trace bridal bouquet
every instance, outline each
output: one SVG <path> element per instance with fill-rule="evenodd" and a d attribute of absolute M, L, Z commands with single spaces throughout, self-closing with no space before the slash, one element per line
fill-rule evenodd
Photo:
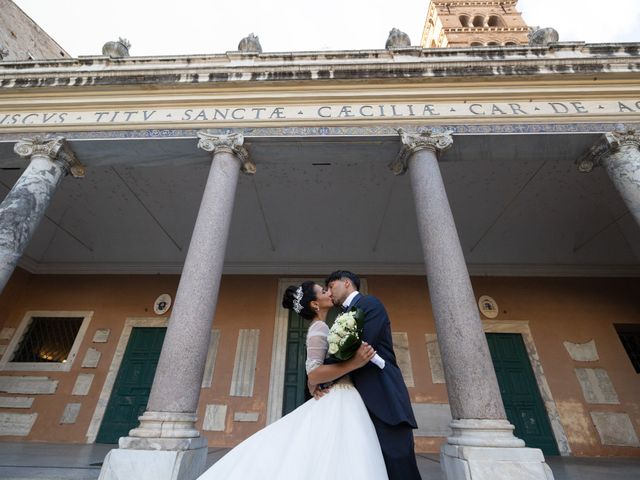
<path fill-rule="evenodd" d="M 352 308 L 352 309 L 338 316 L 329 331 L 328 338 L 328 352 L 333 358 L 343 361 L 348 360 L 353 357 L 362 343 L 361 339 L 364 326 L 364 313 L 362 309 Z M 385 361 L 377 353 L 370 361 L 381 369 L 385 367 Z"/>

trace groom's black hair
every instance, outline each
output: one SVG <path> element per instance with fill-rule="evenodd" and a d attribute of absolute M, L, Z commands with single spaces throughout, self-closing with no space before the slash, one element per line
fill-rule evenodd
<path fill-rule="evenodd" d="M 360 278 L 354 273 L 350 271 L 344 270 L 338 270 L 331 273 L 325 280 L 326 287 L 330 282 L 346 278 L 349 279 L 356 288 L 356 290 L 360 291 Z"/>

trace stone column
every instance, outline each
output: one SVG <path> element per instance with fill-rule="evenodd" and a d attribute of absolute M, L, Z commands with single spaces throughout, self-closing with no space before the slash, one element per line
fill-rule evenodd
<path fill-rule="evenodd" d="M 64 175 L 71 173 L 76 177 L 82 177 L 85 169 L 78 161 L 66 142 L 63 138 L 48 139 L 37 137 L 32 139 L 24 139 L 15 144 L 14 151 L 20 156 L 29 160 L 29 164 L 0 206 L 0 294 L 12 274 L 17 263 L 31 239 Z"/>
<path fill-rule="evenodd" d="M 194 479 L 204 470 L 208 443 L 195 427 L 196 415 L 212 322 L 216 307 L 237 183 L 240 171 L 253 174 L 256 167 L 249 161 L 247 152 L 243 145 L 243 136 L 238 134 L 216 137 L 200 132 L 198 147 L 213 153 L 212 163 L 180 280 L 172 313 L 160 357 L 146 411 L 140 418 L 140 426 L 130 431 L 130 435 L 119 440 L 120 449 L 111 451 L 102 471 L 100 479 L 132 478 L 145 479 Z M 152 469 L 150 463 L 165 466 Z"/>
<path fill-rule="evenodd" d="M 403 148 L 390 167 L 395 174 L 404 174 L 408 169 L 414 195 L 418 226 L 426 269 L 428 284 L 453 420 L 450 425 L 453 433 L 441 450 L 442 466 L 448 479 L 480 479 L 505 480 L 514 478 L 545 479 L 550 473 L 539 450 L 523 448 L 525 443 L 513 435 L 513 427 L 507 420 L 498 385 L 459 239 L 438 164 L 438 153 L 450 147 L 453 142 L 450 133 L 437 133 L 430 131 L 410 135 L 399 129 Z"/>
<path fill-rule="evenodd" d="M 625 132 L 613 132 L 604 134 L 598 142 L 577 162 L 579 170 L 583 172 L 589 172 L 596 166 L 600 165 L 604 166 L 615 187 L 622 197 L 635 220 L 640 227 L 640 136 L 633 129 Z"/>

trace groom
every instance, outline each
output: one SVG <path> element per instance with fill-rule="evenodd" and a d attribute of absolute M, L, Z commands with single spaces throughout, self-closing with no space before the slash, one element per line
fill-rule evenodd
<path fill-rule="evenodd" d="M 370 345 L 386 362 L 384 369 L 380 369 L 370 362 L 350 374 L 353 382 L 367 408 L 377 433 L 390 480 L 417 480 L 421 479 L 416 462 L 412 429 L 417 428 L 407 389 L 396 361 L 395 354 L 393 349 L 390 323 L 386 310 L 380 301 L 372 296 L 364 296 L 359 293 L 360 278 L 351 271 L 334 271 L 327 277 L 326 281 L 333 303 L 345 311 L 354 306 L 364 311 L 364 331 L 362 340 Z"/>

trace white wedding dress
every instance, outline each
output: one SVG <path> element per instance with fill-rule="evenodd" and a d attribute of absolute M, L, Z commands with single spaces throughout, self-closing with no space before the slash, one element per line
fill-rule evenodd
<path fill-rule="evenodd" d="M 376 432 L 361 397 L 348 378 L 344 377 L 331 388 L 329 393 L 317 400 L 311 399 L 292 412 L 256 433 L 238 445 L 200 476 L 200 480 L 329 480 L 333 478 L 342 478 L 352 480 L 388 480 L 385 466 Z M 307 355 L 306 368 L 308 372 L 321 365 L 326 355 L 328 327 L 324 322 L 316 321 L 310 325 L 307 337 Z"/>

